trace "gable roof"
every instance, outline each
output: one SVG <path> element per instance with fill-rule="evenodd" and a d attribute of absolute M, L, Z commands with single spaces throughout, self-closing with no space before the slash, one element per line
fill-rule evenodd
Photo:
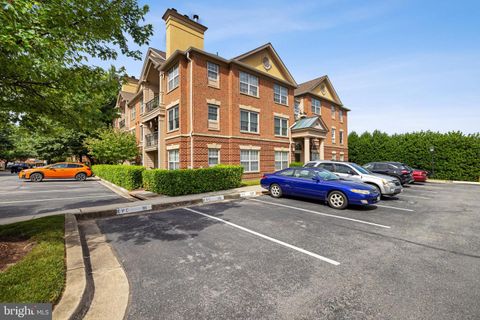
<path fill-rule="evenodd" d="M 339 97 L 328 76 L 329 75 L 325 75 L 320 77 L 319 77 L 300 84 L 296 90 L 295 89 L 294 94 L 295 96 L 299 96 L 308 93 L 316 95 L 313 91 L 316 87 L 318 87 L 321 83 L 325 82 L 329 89 L 334 99 L 333 103 L 334 102 L 336 103 L 344 109 L 348 111 L 350 110 L 344 107 L 343 108 L 343 104 Z M 324 97 L 320 97 L 325 99 L 327 99 Z"/>
<path fill-rule="evenodd" d="M 150 47 L 147 51 L 146 55 L 140 76 L 140 82 L 146 79 L 145 78 L 148 69 L 147 67 L 150 61 L 156 69 L 159 67 L 165 62 L 166 58 L 166 53 L 163 51 L 159 50 L 155 48 Z"/>
<path fill-rule="evenodd" d="M 295 86 L 299 86 L 298 85 L 288 69 L 274 48 L 273 46 L 270 42 L 249 51 L 243 54 L 233 58 L 231 59 L 235 61 L 241 62 L 247 58 L 263 50 L 265 50 L 269 51 L 271 55 L 272 55 L 286 75 L 286 77 L 291 84 Z"/>
<path fill-rule="evenodd" d="M 328 128 L 322 118 L 318 116 L 311 116 L 313 117 L 309 117 L 301 118 L 295 122 L 291 129 L 293 133 L 293 131 L 297 131 L 307 129 L 312 129 L 327 132 L 329 131 Z"/>

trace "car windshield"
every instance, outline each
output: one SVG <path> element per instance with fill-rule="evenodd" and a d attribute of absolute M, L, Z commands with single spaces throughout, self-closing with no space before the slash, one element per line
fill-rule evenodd
<path fill-rule="evenodd" d="M 317 175 L 323 180 L 339 180 L 340 178 L 336 175 L 330 172 L 331 171 L 323 170 L 320 170 L 316 171 Z"/>
<path fill-rule="evenodd" d="M 350 165 L 358 171 L 363 174 L 371 174 L 371 172 L 363 167 L 360 166 L 354 163 L 350 163 Z"/>

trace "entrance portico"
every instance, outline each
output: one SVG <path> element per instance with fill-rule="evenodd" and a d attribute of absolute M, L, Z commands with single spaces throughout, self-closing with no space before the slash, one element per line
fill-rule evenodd
<path fill-rule="evenodd" d="M 295 161 L 301 162 L 305 163 L 312 160 L 324 160 L 324 148 L 326 136 L 328 129 L 320 117 L 314 116 L 315 117 L 301 118 L 295 123 L 291 130 L 291 136 L 295 146 Z"/>

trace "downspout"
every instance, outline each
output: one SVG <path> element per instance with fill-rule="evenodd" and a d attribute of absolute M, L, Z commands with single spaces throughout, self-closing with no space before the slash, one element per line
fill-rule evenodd
<path fill-rule="evenodd" d="M 193 96 L 193 65 L 192 61 L 190 57 L 190 51 L 188 51 L 186 55 L 186 57 L 189 62 L 190 67 L 189 74 L 189 81 L 190 79 L 189 88 L 189 107 L 190 129 L 189 134 L 190 140 L 190 168 L 193 169 L 193 149 L 194 151 L 193 142 L 193 100 L 192 102 Z"/>

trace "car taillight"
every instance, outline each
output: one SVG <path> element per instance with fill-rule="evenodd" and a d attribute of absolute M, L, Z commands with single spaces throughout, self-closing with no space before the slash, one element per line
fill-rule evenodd
<path fill-rule="evenodd" d="M 89 169 L 91 172 L 91 168 L 89 166 L 86 167 L 88 171 Z"/>
<path fill-rule="evenodd" d="M 267 177 L 267 175 L 265 174 L 263 174 L 262 179 L 268 178 Z"/>

